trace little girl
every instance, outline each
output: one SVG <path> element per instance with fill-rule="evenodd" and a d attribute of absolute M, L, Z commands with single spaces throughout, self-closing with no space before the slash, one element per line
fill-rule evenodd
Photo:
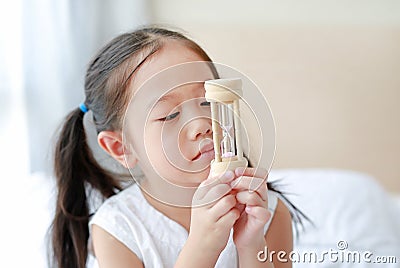
<path fill-rule="evenodd" d="M 210 174 L 209 163 L 213 159 L 212 134 L 209 103 L 204 99 L 204 81 L 218 77 L 212 67 L 198 75 L 201 82 L 182 84 L 160 97 L 156 88 L 141 89 L 149 80 L 168 68 L 192 62 L 211 62 L 210 58 L 196 43 L 177 32 L 155 27 L 146 27 L 116 37 L 97 54 L 88 67 L 85 83 L 85 101 L 68 115 L 59 136 L 55 151 L 55 171 L 58 189 L 56 212 L 52 227 L 54 266 L 63 267 L 85 267 L 89 254 L 93 254 L 99 267 L 291 267 L 290 260 L 282 258 L 260 260 L 260 253 L 264 250 L 289 253 L 292 249 L 291 215 L 270 184 L 265 182 L 268 175 L 266 169 L 240 168 L 220 174 Z M 138 165 L 145 176 L 142 180 L 123 189 L 120 179 L 97 163 L 87 143 L 83 126 L 83 117 L 89 109 L 92 113 L 100 147 L 128 170 Z M 88 189 L 96 189 L 106 200 L 90 219 L 87 193 Z M 188 206 L 175 203 L 182 199 L 190 201 Z"/>

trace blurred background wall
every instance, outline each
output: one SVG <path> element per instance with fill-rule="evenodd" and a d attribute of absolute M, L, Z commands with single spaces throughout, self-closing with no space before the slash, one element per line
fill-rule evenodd
<path fill-rule="evenodd" d="M 400 1 L 390 0 L 358 0 L 344 1 L 293 0 L 273 1 L 264 0 L 246 1 L 216 1 L 206 0 L 196 4 L 191 1 L 167 0 L 152 0 L 153 21 L 175 25 L 181 27 L 206 48 L 215 61 L 227 64 L 244 72 L 256 83 L 265 94 L 275 118 L 277 138 L 277 147 L 274 168 L 337 168 L 350 169 L 368 173 L 376 177 L 388 190 L 400 192 Z"/>
<path fill-rule="evenodd" d="M 204 47 L 215 61 L 229 65 L 247 74 L 263 90 L 274 114 L 277 134 L 277 150 L 273 168 L 340 168 L 364 172 L 376 177 L 389 191 L 400 192 L 400 61 L 400 2 L 396 0 L 325 0 L 281 0 L 227 1 L 141 0 L 93 1 L 41 0 L 34 2 L 20 0 L 1 4 L 0 13 L 1 40 L 0 55 L 0 138 L 2 168 L 6 175 L 19 173 L 49 170 L 49 144 L 62 117 L 83 100 L 83 79 L 86 65 L 97 49 L 114 35 L 146 23 L 162 23 L 183 29 Z"/>

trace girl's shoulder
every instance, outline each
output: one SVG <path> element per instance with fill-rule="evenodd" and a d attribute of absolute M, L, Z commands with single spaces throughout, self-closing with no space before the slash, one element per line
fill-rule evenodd
<path fill-rule="evenodd" d="M 114 195 L 105 200 L 102 205 L 99 209 L 104 207 L 111 206 L 126 205 L 126 204 L 131 202 L 132 201 L 140 202 L 140 196 L 141 192 L 140 191 L 140 187 L 135 183 L 133 183 Z"/>
<path fill-rule="evenodd" d="M 181 248 L 187 239 L 187 235 L 186 230 L 177 223 L 168 218 L 149 204 L 143 194 L 139 186 L 135 184 L 126 188 L 122 191 L 106 200 L 100 207 L 89 222 L 89 226 L 96 225 L 100 227 L 126 246 L 137 255 L 139 259 L 143 261 L 143 257 L 141 253 L 143 248 L 151 248 L 153 252 L 156 248 L 161 247 L 165 249 L 176 250 Z M 93 252 L 90 240 L 89 245 L 90 252 Z"/>
<path fill-rule="evenodd" d="M 164 237 L 166 233 L 175 233 L 178 225 L 179 225 L 152 206 L 147 200 L 142 192 L 141 187 L 136 183 L 129 186 L 117 194 L 109 198 L 101 205 L 92 218 L 89 223 L 89 225 L 95 224 L 98 225 L 108 232 L 119 236 L 117 233 L 124 235 L 135 233 L 141 233 L 145 229 L 156 236 Z M 170 236 L 164 240 L 166 240 L 166 241 L 170 240 Z"/>
<path fill-rule="evenodd" d="M 143 202 L 142 198 L 144 199 L 138 185 L 134 184 L 129 186 L 115 195 L 107 199 L 97 210 L 90 220 L 89 223 L 90 237 L 91 235 L 91 226 L 95 224 L 113 236 L 125 245 L 141 259 L 140 250 L 140 243 L 135 238 L 138 234 L 143 233 L 146 227 L 143 223 L 143 219 L 147 216 L 144 214 L 146 210 L 146 202 Z M 89 241 L 89 250 L 92 251 L 91 238 Z"/>
<path fill-rule="evenodd" d="M 122 214 L 132 216 L 138 216 L 142 211 L 142 209 L 146 204 L 143 199 L 144 199 L 140 190 L 140 188 L 136 183 L 127 187 L 118 193 L 105 200 L 98 208 L 92 217 L 91 222 L 98 218 L 105 217 L 109 219 L 112 217 L 116 217 L 118 214 Z"/>

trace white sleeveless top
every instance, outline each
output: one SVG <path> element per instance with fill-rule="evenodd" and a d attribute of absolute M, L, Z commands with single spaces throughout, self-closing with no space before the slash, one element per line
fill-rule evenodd
<path fill-rule="evenodd" d="M 92 224 L 96 224 L 108 232 L 130 249 L 141 260 L 145 267 L 173 267 L 188 237 L 188 233 L 184 227 L 167 217 L 148 203 L 137 184 L 133 184 L 116 195 L 111 197 L 104 202 L 90 221 L 89 224 L 89 230 Z M 232 237 L 233 231 L 231 230 L 230 236 L 226 247 L 220 255 L 215 267 L 238 267 L 238 258 L 236 249 Z M 277 197 L 274 192 L 268 190 L 268 205 L 273 217 L 277 204 Z M 265 234 L 268 229 L 272 216 L 263 229 Z M 91 240 L 89 238 L 89 252 L 93 255 Z M 91 262 L 94 267 L 99 267 L 94 257 Z"/>

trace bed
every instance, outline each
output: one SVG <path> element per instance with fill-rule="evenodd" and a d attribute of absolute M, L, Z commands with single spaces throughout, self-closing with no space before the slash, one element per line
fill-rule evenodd
<path fill-rule="evenodd" d="M 287 169 L 285 170 L 272 170 L 268 179 L 276 182 L 294 204 L 311 219 L 312 223 L 306 221 L 303 226 L 296 223 L 293 224 L 293 229 L 298 231 L 292 256 L 295 260 L 292 267 L 356 267 L 377 266 L 375 257 L 395 257 L 396 264 L 385 263 L 377 267 L 400 267 L 400 195 L 389 194 L 371 177 L 365 174 L 345 170 L 323 169 Z M 0 267 L 46 267 L 46 248 L 48 243 L 45 238 L 48 226 L 51 220 L 54 198 L 54 183 L 50 176 L 38 173 L 26 177 L 12 184 L 2 196 L 4 217 L 2 221 L 2 231 L 3 255 L 0 259 Z M 363 261 L 341 261 L 340 254 L 348 251 L 361 253 L 370 252 L 370 264 Z M 321 262 L 323 253 L 330 250 L 338 252 L 336 261 L 326 254 Z M 317 261 L 310 259 L 303 261 L 298 258 L 304 256 L 308 257 L 313 254 L 318 257 Z"/>

